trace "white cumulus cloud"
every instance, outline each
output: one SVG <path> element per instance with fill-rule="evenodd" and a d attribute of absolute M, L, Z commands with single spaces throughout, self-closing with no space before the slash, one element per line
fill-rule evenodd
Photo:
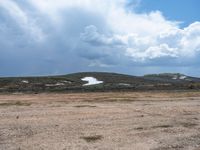
<path fill-rule="evenodd" d="M 113 45 L 113 47 L 119 44 L 121 45 L 121 49 L 127 56 L 131 57 L 135 61 L 144 61 L 147 59 L 151 59 L 165 57 L 191 57 L 195 55 L 200 49 L 200 36 L 199 31 L 200 23 L 196 22 L 183 29 L 178 28 L 173 26 L 170 28 L 163 31 L 163 30 L 154 34 L 146 34 L 148 35 L 139 34 L 136 32 L 130 32 L 126 34 L 121 34 L 117 32 L 113 32 L 111 36 L 107 36 L 103 34 L 98 33 L 96 27 L 90 26 L 86 27 L 85 32 L 81 34 L 81 39 L 91 44 L 92 45 L 96 43 L 101 46 L 109 46 Z"/>

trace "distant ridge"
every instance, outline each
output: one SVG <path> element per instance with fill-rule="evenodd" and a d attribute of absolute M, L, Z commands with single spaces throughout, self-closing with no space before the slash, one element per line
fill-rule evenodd
<path fill-rule="evenodd" d="M 64 75 L 54 76 L 30 77 L 20 77 L 0 78 L 0 93 L 25 92 L 31 93 L 50 92 L 80 92 L 113 91 L 131 91 L 162 90 L 196 90 L 200 89 L 200 78 L 192 77 L 177 73 L 150 74 L 143 76 L 134 76 L 122 74 L 115 73 L 97 72 L 83 72 L 79 73 L 76 73 Z M 93 84 L 87 83 L 88 81 L 84 81 L 83 78 L 92 79 L 95 81 Z"/>

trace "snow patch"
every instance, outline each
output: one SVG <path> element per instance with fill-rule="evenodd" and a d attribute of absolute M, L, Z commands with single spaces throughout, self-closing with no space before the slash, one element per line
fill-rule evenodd
<path fill-rule="evenodd" d="M 60 86 L 64 86 L 66 84 L 62 83 L 58 83 L 54 84 L 45 84 L 45 86 L 50 87 Z"/>
<path fill-rule="evenodd" d="M 176 76 L 175 76 L 171 79 L 176 80 L 179 78 Z"/>
<path fill-rule="evenodd" d="M 178 76 L 176 75 L 171 79 L 178 80 L 176 79 L 183 80 L 187 79 L 187 76 L 181 75 L 183 76 Z"/>
<path fill-rule="evenodd" d="M 117 85 L 124 86 L 132 86 L 130 84 L 126 83 L 120 83 Z"/>
<path fill-rule="evenodd" d="M 83 85 L 84 86 L 95 85 L 103 83 L 103 81 L 100 81 L 93 77 L 85 77 L 80 80 L 85 81 L 89 82 Z"/>
<path fill-rule="evenodd" d="M 186 76 L 180 76 L 179 79 L 183 80 L 187 78 Z"/>
<path fill-rule="evenodd" d="M 63 83 L 67 83 L 71 84 L 73 82 L 69 81 L 62 81 Z"/>
<path fill-rule="evenodd" d="M 28 84 L 30 82 L 27 80 L 23 80 L 20 82 Z"/>

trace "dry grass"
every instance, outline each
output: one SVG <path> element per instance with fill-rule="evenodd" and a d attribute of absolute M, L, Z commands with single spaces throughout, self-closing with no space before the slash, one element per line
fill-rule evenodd
<path fill-rule="evenodd" d="M 77 105 L 73 107 L 82 108 L 95 108 L 97 106 L 89 105 Z"/>
<path fill-rule="evenodd" d="M 100 135 L 93 135 L 91 136 L 84 136 L 80 138 L 83 139 L 87 142 L 95 142 L 102 139 L 104 137 Z"/>
<path fill-rule="evenodd" d="M 29 106 L 32 104 L 30 103 L 18 101 L 14 102 L 10 101 L 12 102 L 0 103 L 0 106 Z"/>

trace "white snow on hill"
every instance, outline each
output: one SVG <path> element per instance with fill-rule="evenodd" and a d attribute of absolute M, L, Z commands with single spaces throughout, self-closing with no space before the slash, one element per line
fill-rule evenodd
<path fill-rule="evenodd" d="M 187 79 L 187 76 L 182 75 L 180 76 L 176 75 L 171 79 L 178 80 L 176 79 L 183 80 Z"/>
<path fill-rule="evenodd" d="M 186 76 L 180 76 L 180 79 L 183 80 L 187 78 Z"/>
<path fill-rule="evenodd" d="M 95 85 L 103 83 L 103 81 L 98 81 L 96 78 L 92 77 L 85 77 L 80 80 L 85 81 L 89 82 L 83 85 L 84 86 Z"/>
<path fill-rule="evenodd" d="M 60 86 L 64 86 L 66 84 L 62 83 L 58 83 L 54 84 L 45 84 L 45 86 L 50 87 Z"/>
<path fill-rule="evenodd" d="M 27 80 L 23 80 L 20 82 L 27 84 L 30 82 Z"/>

